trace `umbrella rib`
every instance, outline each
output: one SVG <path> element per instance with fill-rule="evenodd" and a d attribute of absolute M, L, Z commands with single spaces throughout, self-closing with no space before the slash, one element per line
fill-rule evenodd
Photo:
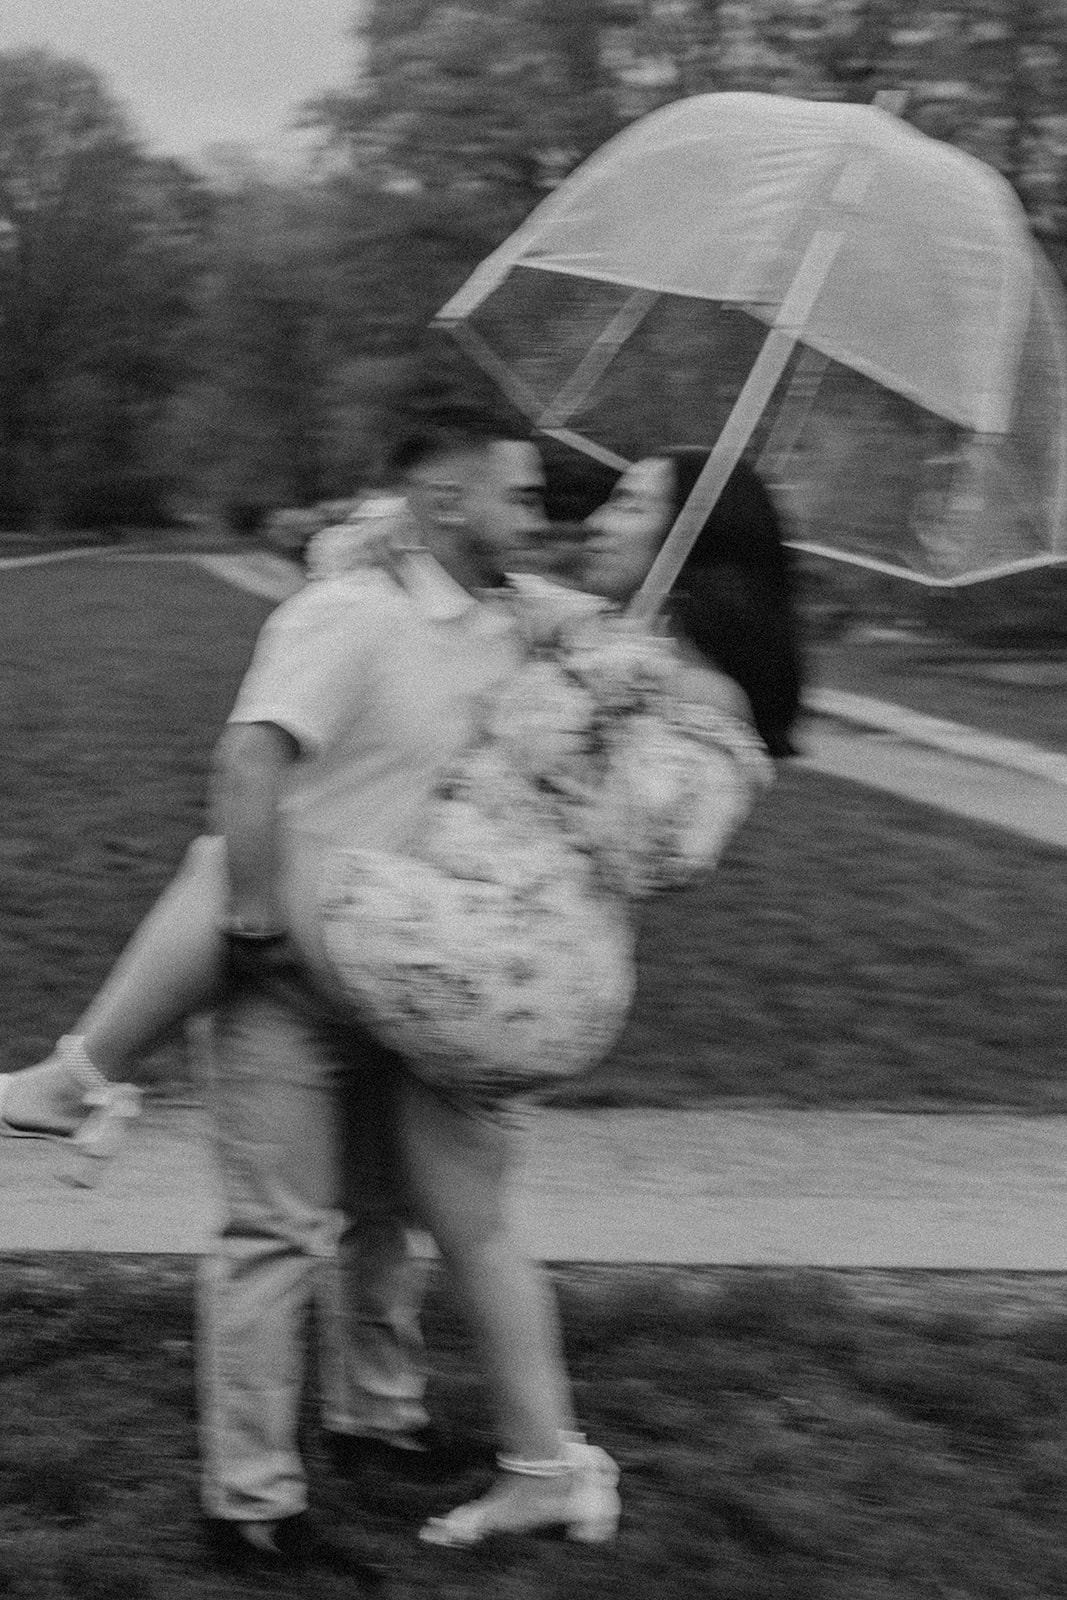
<path fill-rule="evenodd" d="M 507 364 L 467 322 L 456 322 L 448 326 L 452 335 L 499 385 L 508 398 L 547 435 L 619 471 L 630 465 L 629 459 L 567 428 L 545 427 L 540 420 L 544 409 L 538 395 Z"/>
<path fill-rule="evenodd" d="M 1067 435 L 1061 427 L 1056 434 L 1056 485 L 1052 515 L 1052 539 L 1054 551 L 1061 556 L 1067 554 L 1067 518 L 1064 513 L 1067 506 Z M 1033 248 L 1036 254 L 1034 279 L 1035 300 L 1047 310 L 1051 322 L 1055 323 L 1055 309 L 1049 302 L 1049 281 L 1052 269 L 1035 244 Z M 1067 409 L 1067 367 L 1064 356 L 1064 348 L 1060 339 L 1053 337 L 1050 341 L 1058 395 L 1058 413 L 1061 417 Z"/>
<path fill-rule="evenodd" d="M 562 425 L 579 410 L 624 344 L 638 329 L 660 297 L 655 292 L 639 289 L 629 296 L 603 329 L 572 374 L 549 404 L 542 418 L 541 426 L 547 431 Z"/>
<path fill-rule="evenodd" d="M 1051 567 L 1062 569 L 1067 567 L 1067 557 L 1048 554 L 1017 558 L 961 575 L 940 576 L 917 569 L 910 570 L 895 562 L 804 539 L 786 540 L 788 547 L 840 563 L 882 573 L 929 588 L 959 588 L 1015 574 Z"/>
<path fill-rule="evenodd" d="M 492 348 L 467 321 L 458 321 L 447 325 L 453 336 L 498 384 L 512 402 L 537 424 L 544 408 L 542 402 L 535 392 Z"/>
<path fill-rule="evenodd" d="M 784 471 L 785 465 L 796 452 L 818 396 L 823 377 L 829 365 L 829 358 L 819 351 L 805 345 L 801 351 L 759 460 L 759 469 L 774 475 Z"/>
<path fill-rule="evenodd" d="M 554 439 L 620 472 L 632 464 L 630 459 L 568 428 L 541 428 L 546 436 Z"/>

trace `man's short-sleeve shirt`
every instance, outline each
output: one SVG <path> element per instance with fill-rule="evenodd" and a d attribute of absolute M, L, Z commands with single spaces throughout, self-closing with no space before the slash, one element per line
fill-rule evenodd
<path fill-rule="evenodd" d="M 520 648 L 505 608 L 473 599 L 427 554 L 405 556 L 402 584 L 383 571 L 364 569 L 316 582 L 279 607 L 266 622 L 229 721 L 274 723 L 292 735 L 300 752 L 287 777 L 281 808 L 291 867 L 318 862 L 325 846 L 397 849 L 410 834 L 435 782 L 469 741 L 476 728 L 480 700 L 517 665 Z"/>

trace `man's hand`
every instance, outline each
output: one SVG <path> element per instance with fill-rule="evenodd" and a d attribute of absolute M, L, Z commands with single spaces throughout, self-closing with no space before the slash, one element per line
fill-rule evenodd
<path fill-rule="evenodd" d="M 299 958 L 291 940 L 284 931 L 268 935 L 250 936 L 232 925 L 232 919 L 227 919 L 223 930 L 225 934 L 227 977 L 231 983 L 254 983 L 258 988 L 268 984 L 275 989 L 280 982 L 298 981 L 300 971 Z"/>

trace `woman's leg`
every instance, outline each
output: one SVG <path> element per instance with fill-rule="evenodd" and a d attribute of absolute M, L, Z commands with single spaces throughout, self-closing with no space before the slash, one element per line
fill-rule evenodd
<path fill-rule="evenodd" d="M 507 1188 L 514 1162 L 514 1135 L 503 1125 L 466 1112 L 407 1074 L 399 1095 L 399 1138 L 415 1212 L 432 1233 L 474 1328 L 497 1415 L 500 1449 L 511 1455 L 542 1461 L 558 1456 L 560 1435 L 574 1426 L 554 1299 L 542 1271 L 529 1260 L 513 1236 L 506 1210 Z"/>
<path fill-rule="evenodd" d="M 224 950 L 218 931 L 225 904 L 225 856 L 222 838 L 200 838 L 190 847 L 179 872 L 141 924 L 72 1032 L 83 1038 L 88 1055 L 109 1077 L 125 1071 L 188 1016 L 213 1004 L 223 975 Z"/>
<path fill-rule="evenodd" d="M 513 1158 L 513 1137 L 505 1127 L 461 1110 L 405 1073 L 399 1097 L 399 1135 L 416 1215 L 431 1229 L 476 1334 L 497 1417 L 501 1471 L 484 1497 L 429 1521 L 419 1536 L 431 1543 L 467 1547 L 498 1531 L 523 1531 L 554 1524 L 564 1524 L 571 1537 L 600 1542 L 613 1537 L 619 1514 L 618 1469 L 608 1456 L 573 1432 L 573 1417 L 554 1300 L 542 1271 L 529 1260 L 511 1231 L 505 1196 Z"/>
<path fill-rule="evenodd" d="M 139 1058 L 190 1014 L 211 1004 L 220 983 L 224 953 L 217 931 L 225 897 L 224 846 L 220 838 L 200 838 L 191 846 L 179 872 L 141 924 L 95 997 L 70 1032 L 82 1041 L 88 1060 L 109 1080 L 126 1074 Z M 59 1052 L 40 1064 L 8 1077 L 3 1098 L 3 1117 L 13 1128 L 42 1128 L 58 1132 L 71 1132 L 83 1118 L 86 1084 Z"/>

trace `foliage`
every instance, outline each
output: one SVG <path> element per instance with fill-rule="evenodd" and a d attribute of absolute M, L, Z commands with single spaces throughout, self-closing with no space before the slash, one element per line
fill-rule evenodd
<path fill-rule="evenodd" d="M 248 162 L 203 175 L 145 155 L 97 73 L 42 50 L 0 56 L 0 517 L 10 523 L 129 523 L 169 510 L 220 508 L 249 526 L 272 508 L 350 492 L 380 471 L 432 314 L 487 252 L 579 161 L 630 120 L 678 96 L 732 88 L 866 102 L 880 89 L 902 91 L 908 120 L 994 164 L 1014 183 L 1047 247 L 1067 261 L 1067 16 L 1054 0 L 825 0 L 398 0 L 376 0 L 352 9 L 359 64 L 348 83 L 305 106 L 302 119 L 318 140 L 314 163 L 303 178 L 273 176 Z"/>
<path fill-rule="evenodd" d="M 372 7 L 363 31 L 366 61 L 354 90 L 336 92 L 308 108 L 308 122 L 323 132 L 330 146 L 343 152 L 350 170 L 380 188 L 425 192 L 473 193 L 498 212 L 500 224 L 517 221 L 542 192 L 605 139 L 617 125 L 606 75 L 600 62 L 596 8 L 576 8 L 561 0 L 466 0 L 462 3 Z"/>
<path fill-rule="evenodd" d="M 253 177 L 217 197 L 209 262 L 199 287 L 198 316 L 188 349 L 187 374 L 170 396 L 164 426 L 169 452 L 181 479 L 197 488 L 197 497 L 240 516 L 242 507 L 304 501 L 315 496 L 320 481 L 324 402 L 320 378 L 322 235 L 319 196 L 288 190 Z"/>
<path fill-rule="evenodd" d="M 145 159 L 101 82 L 89 69 L 37 50 L 0 57 L 0 504 L 0 519 L 44 525 L 72 521 L 158 520 L 164 472 L 152 453 L 153 426 L 180 368 L 180 333 L 191 311 L 189 295 L 206 212 L 195 179 L 176 163 Z"/>

